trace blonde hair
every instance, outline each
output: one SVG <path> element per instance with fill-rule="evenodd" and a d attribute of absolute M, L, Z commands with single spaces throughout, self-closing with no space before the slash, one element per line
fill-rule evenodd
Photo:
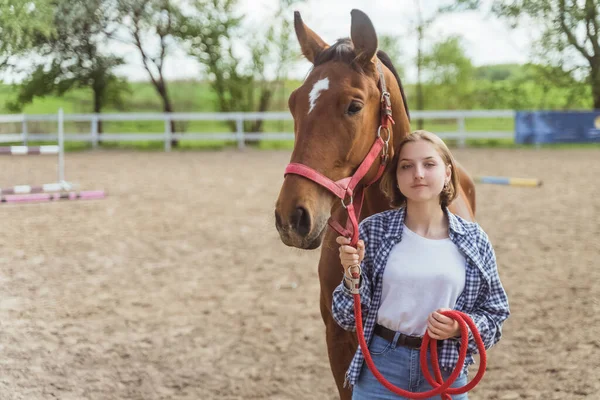
<path fill-rule="evenodd" d="M 391 162 L 383 176 L 380 183 L 380 187 L 383 192 L 390 201 L 391 208 L 399 208 L 405 206 L 407 199 L 400 191 L 398 187 L 397 176 L 397 170 L 399 158 L 402 149 L 407 143 L 416 142 L 422 140 L 431 143 L 438 152 L 445 165 L 451 167 L 451 176 L 449 181 L 440 194 L 440 204 L 442 208 L 447 207 L 456 197 L 458 193 L 457 189 L 459 184 L 459 180 L 457 172 L 456 163 L 450 151 L 444 142 L 436 135 L 430 132 L 422 130 L 418 130 L 409 134 L 401 141 Z"/>

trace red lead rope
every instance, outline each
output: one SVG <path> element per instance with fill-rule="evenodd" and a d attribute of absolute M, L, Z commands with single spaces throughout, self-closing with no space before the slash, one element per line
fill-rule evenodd
<path fill-rule="evenodd" d="M 427 331 L 424 335 L 420 353 L 420 361 L 422 372 L 425 378 L 434 389 L 426 392 L 415 393 L 398 388 L 387 380 L 377 369 L 371 357 L 364 335 L 360 297 L 357 291 L 360 278 L 359 273 L 353 273 L 354 289 L 353 287 L 354 309 L 357 335 L 360 347 L 368 367 L 379 382 L 388 389 L 398 395 L 411 399 L 423 399 L 439 395 L 445 400 L 451 400 L 450 394 L 461 394 L 467 392 L 476 386 L 482 378 L 485 372 L 487 360 L 484 344 L 474 323 L 468 315 L 458 311 L 444 311 L 442 314 L 455 320 L 459 323 L 461 334 L 461 345 L 457 364 L 447 381 L 443 381 L 439 366 L 437 348 L 437 340 L 430 338 Z M 468 327 L 472 333 L 480 354 L 480 365 L 477 373 L 471 382 L 461 388 L 450 388 L 460 374 L 466 358 L 468 342 Z M 430 346 L 432 364 L 435 380 L 431 375 L 427 366 L 427 346 Z"/>

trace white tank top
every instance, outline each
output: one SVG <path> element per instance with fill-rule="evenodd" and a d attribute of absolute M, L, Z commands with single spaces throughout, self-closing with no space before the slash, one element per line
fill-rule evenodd
<path fill-rule="evenodd" d="M 392 248 L 383 273 L 383 286 L 382 299 L 377 318 L 377 323 L 388 328 L 408 335 L 417 336 L 424 335 L 427 325 L 427 319 L 430 313 L 440 308 L 454 308 L 457 299 L 465 287 L 465 274 L 466 260 L 455 244 L 448 238 L 439 240 L 427 239 L 411 231 L 404 224 L 402 235 L 402 240 Z"/>

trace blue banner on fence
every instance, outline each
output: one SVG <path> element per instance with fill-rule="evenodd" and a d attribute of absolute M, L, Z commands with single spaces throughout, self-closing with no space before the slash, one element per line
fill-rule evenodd
<path fill-rule="evenodd" d="M 515 122 L 515 142 L 520 144 L 527 143 L 571 143 L 600 142 L 600 112 L 570 112 L 548 111 L 539 111 L 537 112 L 517 112 Z"/>

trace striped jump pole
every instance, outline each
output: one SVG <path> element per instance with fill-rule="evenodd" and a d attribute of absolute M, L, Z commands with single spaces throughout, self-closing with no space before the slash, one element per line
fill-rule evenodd
<path fill-rule="evenodd" d="M 538 187 L 542 185 L 542 181 L 538 179 L 530 178 L 520 178 L 506 177 L 484 176 L 474 177 L 475 182 L 487 184 L 507 185 L 512 186 Z"/>
<path fill-rule="evenodd" d="M 47 193 L 64 191 L 68 191 L 73 189 L 75 185 L 65 182 L 60 183 L 50 183 L 37 186 L 25 185 L 18 185 L 10 187 L 0 188 L 0 195 L 24 194 L 41 193 Z"/>
<path fill-rule="evenodd" d="M 17 203 L 40 202 L 49 202 L 65 200 L 89 200 L 102 199 L 106 196 L 104 191 L 99 190 L 97 191 L 65 192 L 66 193 L 47 193 L 6 195 L 0 196 L 0 203 Z"/>
<path fill-rule="evenodd" d="M 4 146 L 0 147 L 0 155 L 60 155 L 60 147 L 56 145 L 48 145 L 46 146 Z"/>

